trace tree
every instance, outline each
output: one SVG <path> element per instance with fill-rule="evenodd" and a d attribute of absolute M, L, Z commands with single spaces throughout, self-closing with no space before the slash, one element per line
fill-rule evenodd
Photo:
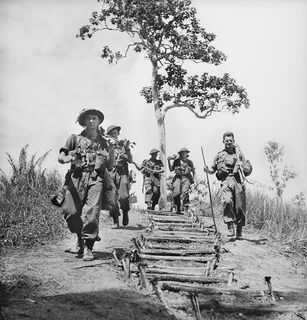
<path fill-rule="evenodd" d="M 187 70 L 183 68 L 183 62 L 188 61 L 218 65 L 227 59 L 225 54 L 215 48 L 210 44 L 215 40 L 215 35 L 206 31 L 196 17 L 196 10 L 191 4 L 191 0 L 103 0 L 100 12 L 93 12 L 88 25 L 81 27 L 77 36 L 82 39 L 91 38 L 97 31 L 113 31 L 124 32 L 132 39 L 124 52 L 114 51 L 107 45 L 103 47 L 101 57 L 107 59 L 112 64 L 127 56 L 129 51 L 133 50 L 137 53 L 143 52 L 152 65 L 152 78 L 151 85 L 143 88 L 141 92 L 147 103 L 153 103 L 159 134 L 161 158 L 166 169 L 165 116 L 168 111 L 174 108 L 185 108 L 191 111 L 198 118 L 205 119 L 214 112 L 229 111 L 236 114 L 242 106 L 248 107 L 249 103 L 245 89 L 237 84 L 227 73 L 220 77 L 206 73 L 199 75 L 188 75 Z M 162 206 L 165 206 L 166 196 L 166 182 L 164 176 L 161 185 Z"/>
<path fill-rule="evenodd" d="M 291 169 L 284 165 L 283 166 L 283 162 L 284 148 L 277 143 L 270 141 L 264 149 L 267 159 L 269 163 L 270 173 L 271 178 L 274 184 L 276 191 L 276 195 L 281 199 L 284 191 L 287 185 L 288 181 L 295 178 L 297 174 Z"/>

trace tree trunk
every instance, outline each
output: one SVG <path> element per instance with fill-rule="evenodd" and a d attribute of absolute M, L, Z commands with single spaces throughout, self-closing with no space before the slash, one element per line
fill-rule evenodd
<path fill-rule="evenodd" d="M 160 196 L 159 205 L 160 209 L 165 209 L 167 205 L 167 199 L 166 176 L 167 169 L 166 156 L 166 135 L 164 119 L 159 102 L 159 90 L 155 80 L 157 76 L 158 72 L 158 66 L 156 61 L 152 60 L 153 69 L 152 72 L 152 91 L 153 101 L 158 128 L 159 135 L 159 139 L 160 159 L 164 166 L 164 174 L 161 175 L 160 187 L 160 191 L 161 195 Z"/>

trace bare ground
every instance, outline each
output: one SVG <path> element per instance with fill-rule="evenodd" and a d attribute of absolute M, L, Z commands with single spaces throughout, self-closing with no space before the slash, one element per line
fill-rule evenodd
<path fill-rule="evenodd" d="M 31 250 L 20 249 L 10 250 L 1 259 L 1 278 L 4 286 L 0 287 L 0 302 L 2 306 L 0 318 L 5 319 L 107 319 L 111 320 L 128 319 L 172 319 L 154 296 L 149 295 L 138 287 L 136 282 L 131 280 L 125 281 L 121 270 L 115 265 L 112 253 L 114 249 L 120 254 L 131 247 L 130 239 L 143 230 L 139 226 L 139 212 L 130 212 L 130 227 L 116 229 L 105 215 L 101 217 L 100 242 L 96 242 L 94 250 L 95 260 L 91 262 L 83 262 L 80 257 L 64 252 L 64 249 L 74 243 L 73 237 L 69 237 L 63 241 L 56 241 Z M 307 278 L 306 261 L 299 255 L 294 255 L 285 247 L 267 240 L 261 240 L 261 237 L 251 232 L 246 232 L 243 241 L 228 242 L 223 245 L 227 252 L 222 255 L 220 266 L 234 267 L 236 281 L 235 286 L 248 288 L 252 290 L 265 290 L 264 276 L 271 276 L 274 290 L 292 293 L 293 304 L 301 306 L 306 305 L 307 297 Z M 307 319 L 307 313 L 297 314 L 293 312 L 286 315 L 266 315 L 266 319 Z M 229 319 L 225 314 L 218 317 L 212 317 L 212 312 L 209 319 Z M 178 312 L 178 318 L 185 319 L 184 313 Z M 245 315 L 239 314 L 238 318 L 245 319 Z"/>

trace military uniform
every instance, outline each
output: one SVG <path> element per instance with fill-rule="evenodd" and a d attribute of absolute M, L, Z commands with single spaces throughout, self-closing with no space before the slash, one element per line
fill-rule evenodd
<path fill-rule="evenodd" d="M 239 173 L 236 168 L 237 161 L 245 162 L 245 159 L 243 155 L 240 151 L 236 153 L 235 149 L 228 151 L 224 149 L 216 155 L 213 163 L 212 168 L 216 173 L 217 178 L 221 181 L 221 195 L 223 207 L 223 216 L 224 222 L 228 224 L 233 223 L 237 224 L 237 226 L 241 227 L 245 225 L 246 199 L 245 188 L 242 180 L 241 182 Z"/>
<path fill-rule="evenodd" d="M 143 173 L 143 191 L 145 194 L 145 202 L 147 206 L 147 208 L 154 210 L 155 206 L 158 204 L 160 196 L 160 185 L 161 173 L 155 173 L 151 171 L 152 170 L 158 171 L 162 169 L 163 169 L 163 164 L 161 160 L 150 158 L 152 159 L 145 159 L 142 163 L 142 167 L 144 168 L 140 171 Z M 146 168 L 150 169 L 150 170 L 146 170 Z"/>
<path fill-rule="evenodd" d="M 110 210 L 110 214 L 113 219 L 115 223 L 118 223 L 118 218 L 120 214 L 119 208 L 121 208 L 123 213 L 123 225 L 128 225 L 128 212 L 130 209 L 129 199 L 130 183 L 129 179 L 128 158 L 124 146 L 120 146 L 118 145 L 115 149 L 115 163 L 114 167 L 110 172 L 111 179 L 113 186 L 113 196 L 115 200 L 115 204 L 114 209 Z"/>
<path fill-rule="evenodd" d="M 87 248 L 92 249 L 94 243 L 98 238 L 99 216 L 101 208 L 103 185 L 103 180 L 106 168 L 108 153 L 108 143 L 102 135 L 98 134 L 94 140 L 87 139 L 84 131 L 78 135 L 74 134 L 70 136 L 64 146 L 60 149 L 60 153 L 63 152 L 67 155 L 72 151 L 74 155 L 74 159 L 66 178 L 67 189 L 63 206 L 64 217 L 68 225 L 70 231 L 79 235 L 85 240 L 85 244 Z"/>
<path fill-rule="evenodd" d="M 175 175 L 172 181 L 172 189 L 173 200 L 177 208 L 177 212 L 180 212 L 182 206 L 184 210 L 187 210 L 190 202 L 189 197 L 190 186 L 194 182 L 192 173 L 194 173 L 194 165 L 192 161 L 188 159 L 184 161 L 177 157 L 172 164 L 171 171 L 175 171 Z"/>

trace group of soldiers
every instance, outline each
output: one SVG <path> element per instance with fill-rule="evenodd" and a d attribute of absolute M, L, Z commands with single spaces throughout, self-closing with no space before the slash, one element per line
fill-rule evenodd
<path fill-rule="evenodd" d="M 130 208 L 129 193 L 132 180 L 128 164 L 133 164 L 143 175 L 143 189 L 147 209 L 155 210 L 160 198 L 160 184 L 161 176 L 165 171 L 162 161 L 158 159 L 159 149 L 153 149 L 149 152 L 150 158 L 143 161 L 140 165 L 134 162 L 131 151 L 134 143 L 119 139 L 121 127 L 117 125 L 110 125 L 105 132 L 100 126 L 104 119 L 103 113 L 96 109 L 82 109 L 76 121 L 85 129 L 79 134 L 71 134 L 65 144 L 60 150 L 58 159 L 59 163 L 71 163 L 70 168 L 65 177 L 65 183 L 59 194 L 52 199 L 53 204 L 63 207 L 63 214 L 68 226 L 69 230 L 77 235 L 77 244 L 65 251 L 83 255 L 83 261 L 90 261 L 94 259 L 92 251 L 95 242 L 100 240 L 99 233 L 99 217 L 101 209 L 108 209 L 115 225 L 119 226 L 119 218 L 122 212 L 122 225 L 126 227 L 129 223 L 129 212 Z M 218 153 L 211 167 L 205 166 L 204 170 L 210 174 L 216 173 L 217 178 L 221 181 L 221 193 L 223 205 L 223 218 L 228 227 L 230 237 L 235 236 L 239 239 L 242 235 L 242 228 L 245 224 L 245 192 L 242 175 L 248 175 L 251 171 L 250 163 L 245 161 L 244 156 L 235 143 L 233 133 L 227 132 L 223 135 L 224 150 Z M 189 201 L 190 185 L 197 182 L 194 165 L 189 158 L 190 151 L 186 148 L 181 148 L 177 154 L 167 158 L 170 171 L 174 173 L 171 183 L 172 199 L 178 214 L 188 211 Z"/>

